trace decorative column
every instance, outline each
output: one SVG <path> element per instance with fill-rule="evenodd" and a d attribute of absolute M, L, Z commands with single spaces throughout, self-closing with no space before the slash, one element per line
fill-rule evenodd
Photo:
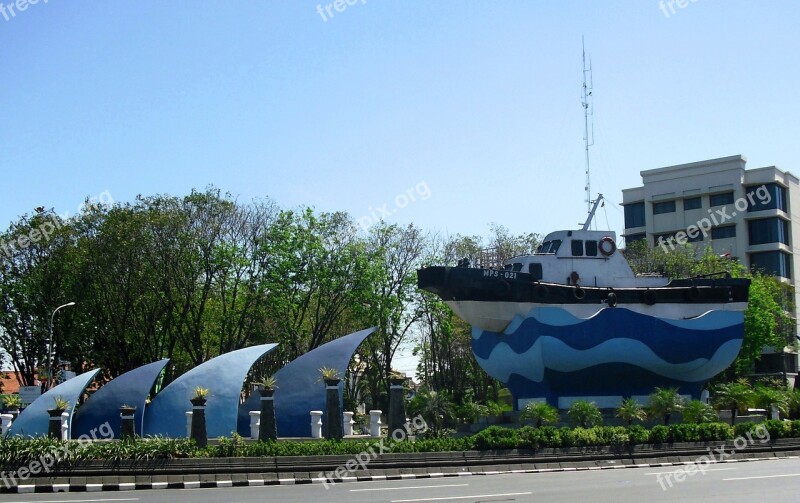
<path fill-rule="evenodd" d="M 1 433 L 4 438 L 8 430 L 13 422 L 14 418 L 13 414 L 0 414 L 0 421 L 2 421 L 2 431 Z"/>
<path fill-rule="evenodd" d="M 353 436 L 353 425 L 356 423 L 353 419 L 354 412 L 343 412 L 344 419 L 343 422 L 344 436 Z"/>
<path fill-rule="evenodd" d="M 270 388 L 259 389 L 260 397 L 260 423 L 258 435 L 259 441 L 277 440 L 277 432 L 274 402 L 274 389 Z"/>
<path fill-rule="evenodd" d="M 405 381 L 405 377 L 390 377 L 390 383 L 389 406 L 389 419 L 388 417 L 389 435 L 391 436 L 398 430 L 403 431 L 406 420 L 404 397 L 405 391 L 403 385 Z"/>
<path fill-rule="evenodd" d="M 322 431 L 322 427 L 323 423 L 322 421 L 323 411 L 310 411 L 311 419 L 311 434 L 312 438 L 319 439 L 323 438 Z"/>
<path fill-rule="evenodd" d="M 61 413 L 60 420 L 60 436 L 61 440 L 69 440 L 70 437 L 69 432 L 69 413 L 65 411 Z"/>
<path fill-rule="evenodd" d="M 339 387 L 340 379 L 325 379 L 326 389 L 326 409 L 327 419 L 325 423 L 325 438 L 339 440 L 342 438 L 342 415 L 341 411 Z"/>
<path fill-rule="evenodd" d="M 49 416 L 48 431 L 48 437 L 55 439 L 61 439 L 61 415 L 64 411 L 64 409 L 49 409 L 48 412 Z"/>
<path fill-rule="evenodd" d="M 187 411 L 185 412 L 186 422 L 186 438 L 191 438 L 192 414 L 193 415 L 192 411 Z"/>
<path fill-rule="evenodd" d="M 121 420 L 120 425 L 120 439 L 132 439 L 136 436 L 134 419 L 135 417 L 136 407 L 124 405 L 120 407 L 120 416 Z"/>
<path fill-rule="evenodd" d="M 250 438 L 256 440 L 259 438 L 259 432 L 261 411 L 249 411 L 250 423 Z"/>
<path fill-rule="evenodd" d="M 381 436 L 381 428 L 382 424 L 381 419 L 382 410 L 369 410 L 370 418 L 370 436 L 376 438 Z"/>
<path fill-rule="evenodd" d="M 191 433 L 190 438 L 194 439 L 198 446 L 198 447 L 203 448 L 207 446 L 208 442 L 206 426 L 205 409 L 206 399 L 202 398 L 191 398 L 192 406 Z"/>

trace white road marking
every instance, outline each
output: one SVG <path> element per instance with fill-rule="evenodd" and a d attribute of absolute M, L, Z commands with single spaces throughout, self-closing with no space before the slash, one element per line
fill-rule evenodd
<path fill-rule="evenodd" d="M 726 478 L 722 480 L 724 481 L 746 480 L 759 479 L 777 478 L 788 477 L 796 477 L 800 476 L 800 474 L 781 474 L 777 475 L 755 476 L 748 477 L 730 478 Z"/>
<path fill-rule="evenodd" d="M 461 496 L 429 498 L 395 500 L 391 500 L 391 503 L 405 503 L 422 502 L 437 501 L 456 500 L 480 498 L 502 497 L 511 496 L 532 495 L 532 492 L 519 492 L 515 493 L 489 494 Z"/>
<path fill-rule="evenodd" d="M 401 487 L 377 488 L 354 489 L 350 489 L 350 492 L 382 491 L 393 490 L 421 489 L 437 488 L 450 487 L 462 487 L 470 485 L 465 483 L 463 484 L 458 484 L 436 485 L 417 486 Z"/>
<path fill-rule="evenodd" d="M 649 472 L 644 475 L 655 475 L 670 474 L 674 474 L 678 470 L 684 471 L 687 469 L 683 467 L 679 467 L 675 469 L 677 470 L 658 472 Z M 712 471 L 718 471 L 735 470 L 738 468 L 732 467 L 728 468 L 714 468 L 701 470 L 700 468 L 697 468 L 697 471 L 709 472 Z"/>
<path fill-rule="evenodd" d="M 139 498 L 110 498 L 106 499 L 73 499 L 51 500 L 32 500 L 24 502 L 7 502 L 10 503 L 82 503 L 105 502 L 132 501 L 139 501 Z"/>

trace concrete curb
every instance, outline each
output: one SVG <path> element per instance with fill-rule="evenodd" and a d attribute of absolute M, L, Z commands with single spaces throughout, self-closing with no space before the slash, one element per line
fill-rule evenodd
<path fill-rule="evenodd" d="M 438 471 L 442 468 L 433 468 L 423 473 L 385 474 L 363 475 L 329 479 L 325 477 L 310 477 L 307 471 L 300 476 L 296 473 L 284 478 L 271 477 L 265 478 L 248 478 L 247 474 L 220 474 L 218 480 L 200 480 L 198 476 L 184 476 L 199 480 L 132 482 L 26 484 L 13 487 L 8 492 L 21 494 L 36 493 L 121 491 L 152 489 L 185 489 L 312 484 L 337 484 L 354 482 L 429 479 L 437 478 L 498 475 L 503 474 L 526 474 L 580 471 L 610 470 L 632 468 L 662 468 L 672 466 L 683 466 L 695 464 L 695 459 L 661 462 L 598 465 L 591 461 L 576 461 L 552 464 L 577 465 L 540 468 L 510 468 L 516 465 L 505 465 L 477 467 L 475 471 Z M 800 459 L 800 454 L 768 457 L 743 457 L 709 463 L 718 464 L 793 459 Z"/>

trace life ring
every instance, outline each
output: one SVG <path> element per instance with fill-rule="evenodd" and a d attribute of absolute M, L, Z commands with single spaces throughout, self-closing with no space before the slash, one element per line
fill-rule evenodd
<path fill-rule="evenodd" d="M 690 301 L 695 301 L 699 299 L 700 295 L 700 291 L 698 287 L 697 286 L 693 286 L 688 290 L 686 292 L 686 298 Z"/>
<path fill-rule="evenodd" d="M 598 244 L 599 250 L 603 256 L 609 257 L 615 253 L 617 247 L 614 241 L 611 237 L 606 236 L 601 239 Z"/>
<path fill-rule="evenodd" d="M 572 271 L 570 275 L 570 279 L 573 285 L 578 285 L 580 278 L 579 274 L 575 271 Z"/>
<path fill-rule="evenodd" d="M 549 291 L 546 285 L 539 284 L 534 287 L 534 294 L 537 300 L 543 300 L 547 298 L 549 294 Z"/>
<path fill-rule="evenodd" d="M 643 297 L 644 303 L 650 306 L 654 305 L 657 301 L 657 297 L 655 292 L 651 290 L 646 290 L 643 295 Z"/>
<path fill-rule="evenodd" d="M 606 300 L 607 305 L 612 308 L 617 306 L 618 299 L 617 298 L 617 294 L 612 291 L 607 295 Z"/>
<path fill-rule="evenodd" d="M 576 286 L 573 290 L 573 297 L 577 300 L 582 300 L 585 298 L 586 294 L 585 290 L 579 286 Z"/>

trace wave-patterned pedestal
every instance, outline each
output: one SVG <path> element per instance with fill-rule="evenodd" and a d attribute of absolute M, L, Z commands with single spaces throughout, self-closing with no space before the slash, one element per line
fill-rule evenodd
<path fill-rule="evenodd" d="M 744 317 L 741 311 L 711 311 L 701 316 L 686 320 L 659 319 L 622 308 L 604 308 L 588 319 L 577 318 L 561 307 L 539 307 L 531 310 L 527 316 L 514 319 L 502 334 L 473 328 L 472 339 L 473 352 L 478 362 L 485 371 L 508 386 L 518 405 L 529 400 L 546 400 L 554 406 L 566 407 L 576 399 L 594 399 L 602 407 L 612 407 L 623 397 L 649 395 L 655 387 L 678 387 L 681 393 L 698 398 L 704 384 L 731 364 L 740 350 L 744 334 Z"/>

